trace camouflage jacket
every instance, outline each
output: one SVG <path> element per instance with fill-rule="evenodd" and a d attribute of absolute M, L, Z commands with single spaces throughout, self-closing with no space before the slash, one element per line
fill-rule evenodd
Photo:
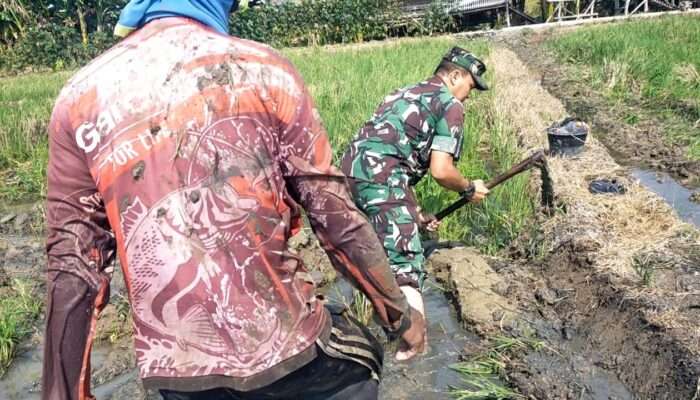
<path fill-rule="evenodd" d="M 452 154 L 455 160 L 459 159 L 463 138 L 464 106 L 451 93 L 439 77 L 435 76 L 416 85 L 400 89 L 386 97 L 373 116 L 360 130 L 343 156 L 341 164 L 343 172 L 348 176 L 360 181 L 371 182 L 392 187 L 414 185 L 424 176 L 429 167 L 431 150 L 436 150 Z"/>
<path fill-rule="evenodd" d="M 77 73 L 60 93 L 50 121 L 47 210 L 48 296 L 43 388 L 43 399 L 90 399 L 90 349 L 98 315 L 108 301 L 111 263 L 116 253 L 123 270 L 132 311 L 136 360 L 145 386 L 185 391 L 221 387 L 248 390 L 267 385 L 310 361 L 315 355 L 317 342 L 328 339 L 331 319 L 314 291 L 315 286 L 301 259 L 287 250 L 287 239 L 300 228 L 302 207 L 334 266 L 369 296 L 384 327 L 397 329 L 408 308 L 374 232 L 352 200 L 343 175 L 331 165 L 332 151 L 317 112 L 299 74 L 287 60 L 262 44 L 222 35 L 186 18 L 161 18 L 144 26 Z"/>

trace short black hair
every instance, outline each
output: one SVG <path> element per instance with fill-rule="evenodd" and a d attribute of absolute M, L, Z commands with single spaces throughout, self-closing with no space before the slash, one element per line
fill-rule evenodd
<path fill-rule="evenodd" d="M 454 63 L 443 58 L 440 63 L 437 67 L 434 72 L 435 75 L 442 73 L 448 74 L 455 70 L 459 70 L 463 72 L 464 73 L 468 73 L 468 71 L 462 67 Z"/>

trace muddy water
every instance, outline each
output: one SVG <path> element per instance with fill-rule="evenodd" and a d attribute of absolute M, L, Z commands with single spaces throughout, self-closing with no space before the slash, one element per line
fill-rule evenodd
<path fill-rule="evenodd" d="M 480 342 L 476 336 L 465 331 L 460 325 L 456 312 L 439 289 L 430 286 L 425 293 L 424 298 L 428 323 L 428 333 L 429 347 L 427 353 L 415 362 L 401 363 L 396 362 L 393 357 L 393 352 L 388 351 L 385 355 L 385 371 L 380 393 L 380 398 L 385 400 L 400 399 L 446 399 L 450 387 L 460 388 L 465 386 L 459 374 L 449 368 L 451 364 L 458 362 L 460 355 L 464 355 L 463 350 L 467 344 Z"/>
<path fill-rule="evenodd" d="M 433 400 L 449 398 L 448 392 L 451 387 L 464 387 L 459 374 L 450 369 L 449 365 L 459 362 L 466 345 L 479 343 L 478 337 L 465 331 L 461 326 L 454 308 L 449 303 L 442 292 L 434 282 L 430 282 L 425 292 L 425 303 L 428 320 L 429 349 L 426 354 L 413 362 L 399 363 L 393 360 L 393 351 L 390 344 L 386 344 L 385 366 L 380 398 L 384 400 Z M 40 398 L 41 363 L 43 348 L 28 349 L 18 356 L 5 377 L 0 380 L 0 400 L 34 400 Z M 131 369 L 93 388 L 93 393 L 99 399 L 126 399 L 124 392 L 129 393 L 132 386 L 138 385 L 135 370 Z M 327 296 L 334 301 L 350 303 L 352 298 L 352 288 L 345 281 L 341 280 L 325 291 Z M 115 350 L 107 345 L 96 347 L 92 353 L 92 370 L 97 371 L 110 359 L 108 355 Z M 384 335 L 377 333 L 380 338 Z"/>
<path fill-rule="evenodd" d="M 43 347 L 40 346 L 33 349 L 28 349 L 16 357 L 11 367 L 5 376 L 0 381 L 0 400 L 36 400 L 40 399 L 40 387 L 42 367 L 43 351 Z M 113 350 L 108 346 L 99 346 L 92 350 L 91 362 L 94 370 L 101 367 L 108 358 L 108 354 Z M 96 394 L 105 393 L 109 392 L 111 382 L 105 383 L 105 390 L 100 391 L 100 387 L 95 390 Z"/>
<path fill-rule="evenodd" d="M 548 345 L 554 350 L 536 351 L 529 353 L 525 359 L 530 373 L 537 375 L 547 376 L 562 383 L 568 383 L 567 394 L 558 393 L 546 398 L 571 397 L 582 400 L 635 400 L 635 396 L 629 388 L 618 379 L 615 372 L 603 367 L 604 361 L 604 355 L 591 346 L 585 332 L 579 332 L 571 328 L 567 332 L 568 339 L 562 338 L 560 333 L 553 329 L 549 322 L 545 320 L 539 320 L 536 329 L 539 337 L 546 338 Z M 587 329 L 582 327 L 583 331 Z"/>
<path fill-rule="evenodd" d="M 41 377 L 42 363 L 42 349 L 34 349 L 19 355 L 14 361 L 10 369 L 0 382 L 0 400 L 39 399 L 39 389 Z"/>
<path fill-rule="evenodd" d="M 385 344 L 385 362 L 383 379 L 380 389 L 380 398 L 384 400 L 433 400 L 449 398 L 449 391 L 451 387 L 461 388 L 465 386 L 459 374 L 449 368 L 450 365 L 460 361 L 460 356 L 464 356 L 464 348 L 479 344 L 479 338 L 463 329 L 453 306 L 449 303 L 440 287 L 434 281 L 428 281 L 424 296 L 428 326 L 429 347 L 427 353 L 414 361 L 400 363 L 395 361 L 392 344 Z M 327 291 L 327 296 L 333 301 L 350 304 L 353 290 L 345 280 L 340 280 Z M 383 337 L 380 333 L 377 337 Z"/>
<path fill-rule="evenodd" d="M 672 178 L 668 173 L 656 172 L 640 169 L 633 169 L 632 174 L 635 178 L 639 179 L 640 183 L 663 198 L 667 203 L 675 209 L 680 219 L 697 227 L 700 227 L 700 204 L 694 203 L 690 201 L 691 191 L 682 186 Z"/>

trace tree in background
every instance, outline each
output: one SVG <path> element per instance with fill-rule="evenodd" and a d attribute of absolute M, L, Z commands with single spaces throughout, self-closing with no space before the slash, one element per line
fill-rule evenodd
<path fill-rule="evenodd" d="M 118 19 L 119 13 L 128 0 L 3 0 L 0 5 L 0 69 L 6 73 L 17 73 L 29 69 L 45 68 L 60 69 L 81 65 L 112 45 L 116 39 L 110 34 Z"/>
<path fill-rule="evenodd" d="M 5 0 L 0 3 L 0 41 L 5 44 L 11 43 L 17 40 L 23 33 L 31 20 L 30 13 L 22 0 Z"/>
<path fill-rule="evenodd" d="M 74 28 L 79 32 L 82 44 L 87 47 L 92 32 L 110 32 L 118 18 L 121 9 L 128 0 L 3 0 L 0 6 L 0 37 L 4 44 L 11 44 L 20 39 L 29 27 L 41 28 L 50 30 L 58 26 Z"/>

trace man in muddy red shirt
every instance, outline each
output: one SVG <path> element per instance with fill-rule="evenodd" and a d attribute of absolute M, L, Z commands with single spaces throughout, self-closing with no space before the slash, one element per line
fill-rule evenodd
<path fill-rule="evenodd" d="M 60 93 L 51 118 L 47 208 L 48 238 L 48 301 L 43 386 L 43 399 L 89 399 L 90 395 L 90 353 L 96 318 L 109 299 L 110 266 L 115 255 L 119 257 L 132 309 L 137 366 L 145 387 L 159 389 L 166 399 L 269 399 L 286 398 L 323 399 L 376 398 L 382 355 L 380 347 L 363 326 L 329 311 L 314 293 L 315 287 L 301 260 L 287 250 L 287 239 L 301 227 L 300 210 L 304 208 L 313 229 L 336 268 L 370 298 L 381 326 L 402 338 L 404 348 L 419 350 L 424 342 L 424 322 L 419 313 L 411 310 L 397 285 L 371 226 L 353 204 L 344 177 L 331 164 L 331 148 L 315 107 L 296 69 L 284 58 L 264 45 L 224 35 L 231 1 L 195 0 L 180 2 L 138 0 L 130 3 L 122 14 L 118 31 L 129 36 L 76 74 Z"/>

